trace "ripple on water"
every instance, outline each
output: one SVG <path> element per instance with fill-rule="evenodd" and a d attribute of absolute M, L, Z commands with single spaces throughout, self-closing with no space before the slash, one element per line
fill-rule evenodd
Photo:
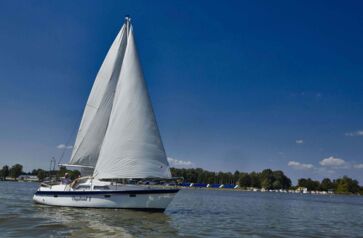
<path fill-rule="evenodd" d="M 184 190 L 180 192 L 165 213 L 151 213 L 112 209 L 82 209 L 44 206 L 32 204 L 32 196 L 38 184 L 0 182 L 0 230 L 5 237 L 144 237 L 357 237 L 362 236 L 363 198 L 356 196 L 319 196 L 292 194 L 262 193 L 195 190 Z"/>

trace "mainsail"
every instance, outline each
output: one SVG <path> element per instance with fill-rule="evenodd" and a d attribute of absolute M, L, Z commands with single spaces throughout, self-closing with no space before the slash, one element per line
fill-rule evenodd
<path fill-rule="evenodd" d="M 94 172 L 95 177 L 101 179 L 130 178 L 146 178 L 150 177 L 165 178 L 171 178 L 170 170 L 151 103 L 147 90 L 137 52 L 133 33 L 133 29 L 128 18 L 125 23 L 127 32 L 127 36 L 126 49 L 119 78 L 117 84 L 116 91 L 106 133 L 100 151 Z"/>
<path fill-rule="evenodd" d="M 69 164 L 74 165 L 90 166 L 95 167 L 101 147 L 106 131 L 112 107 L 115 91 L 121 68 L 126 47 L 127 35 L 125 24 L 121 29 L 110 48 L 98 73 L 93 86 L 85 108 L 83 116 L 72 153 L 71 159 Z"/>

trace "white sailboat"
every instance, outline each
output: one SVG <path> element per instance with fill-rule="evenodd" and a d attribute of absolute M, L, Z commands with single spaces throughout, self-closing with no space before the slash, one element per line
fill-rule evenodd
<path fill-rule="evenodd" d="M 86 105 L 70 161 L 67 165 L 80 168 L 83 174 L 87 172 L 90 176 L 80 179 L 76 185 L 59 184 L 55 185 L 41 185 L 32 198 L 37 203 L 58 206 L 109 208 L 147 209 L 164 211 L 179 190 L 172 188 L 149 186 L 136 184 L 118 183 L 114 181 L 124 181 L 146 179 L 170 179 L 171 175 L 169 166 L 143 76 L 137 52 L 130 18 L 126 17 L 125 22 L 110 48 L 98 73 Z"/>

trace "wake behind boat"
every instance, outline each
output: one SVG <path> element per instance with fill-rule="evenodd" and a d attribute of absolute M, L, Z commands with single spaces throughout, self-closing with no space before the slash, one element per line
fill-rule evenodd
<path fill-rule="evenodd" d="M 171 173 L 154 114 L 140 65 L 133 34 L 133 28 L 130 22 L 130 18 L 126 17 L 125 22 L 110 48 L 98 73 L 86 105 L 70 161 L 66 166 L 78 167 L 83 175 L 91 175 L 80 180 L 75 184 L 62 184 L 52 185 L 42 184 L 34 195 L 33 200 L 37 203 L 56 206 L 142 209 L 165 210 L 179 189 L 135 184 L 128 184 L 124 181 L 155 179 L 164 180 L 171 179 Z M 123 183 L 118 183 L 114 181 L 123 181 Z"/>

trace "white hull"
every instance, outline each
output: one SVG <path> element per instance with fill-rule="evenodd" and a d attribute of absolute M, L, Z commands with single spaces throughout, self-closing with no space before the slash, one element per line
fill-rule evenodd
<path fill-rule="evenodd" d="M 137 185 L 130 185 L 118 186 L 117 190 L 113 189 L 107 190 L 94 190 L 92 186 L 90 190 L 71 189 L 64 185 L 58 185 L 47 188 L 40 187 L 33 197 L 35 203 L 53 206 L 80 207 L 78 208 L 117 208 L 130 209 L 147 210 L 162 211 L 166 209 L 175 196 L 178 191 L 177 189 L 167 189 L 153 188 Z"/>

